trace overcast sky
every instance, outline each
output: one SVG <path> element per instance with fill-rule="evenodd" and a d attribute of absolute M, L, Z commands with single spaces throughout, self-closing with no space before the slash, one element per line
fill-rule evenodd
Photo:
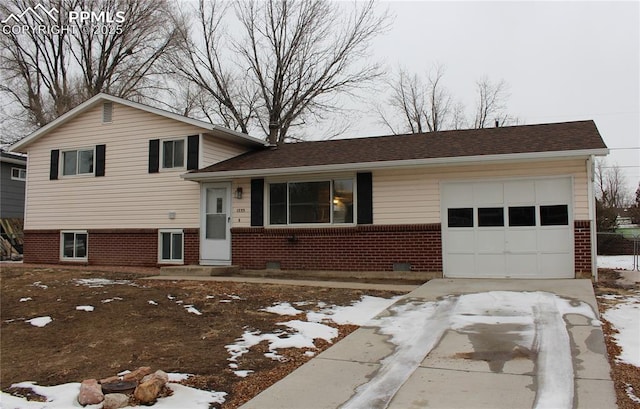
<path fill-rule="evenodd" d="M 473 105 L 475 81 L 484 75 L 496 80 L 504 79 L 510 86 L 509 112 L 527 124 L 593 119 L 611 152 L 607 161 L 623 166 L 629 188 L 634 190 L 640 180 L 640 121 L 640 1 L 616 2 L 521 2 L 387 1 L 379 5 L 389 9 L 395 18 L 389 31 L 374 42 L 374 54 L 392 69 L 400 65 L 416 72 L 425 72 L 436 62 L 446 67 L 445 86 L 469 108 Z M 357 127 L 352 127 L 345 136 L 353 137 L 386 134 L 390 132 L 372 118 L 364 116 Z"/>

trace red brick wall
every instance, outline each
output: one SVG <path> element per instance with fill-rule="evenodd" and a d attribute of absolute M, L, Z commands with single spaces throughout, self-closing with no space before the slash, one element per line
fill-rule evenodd
<path fill-rule="evenodd" d="M 315 228 L 232 228 L 232 263 L 246 269 L 264 269 L 267 262 L 280 262 L 281 269 L 286 270 L 383 271 L 393 271 L 393 263 L 411 263 L 411 271 L 430 272 L 442 272 L 442 249 L 440 224 L 422 224 L 420 225 L 401 225 L 379 226 L 373 225 L 349 227 Z"/>
<path fill-rule="evenodd" d="M 581 220 L 574 222 L 574 257 L 576 278 L 585 277 L 591 277 L 592 273 L 591 266 L 591 236 L 590 221 Z"/>
<path fill-rule="evenodd" d="M 88 264 L 94 265 L 158 266 L 158 229 L 89 229 L 88 234 Z M 25 230 L 24 261 L 27 263 L 60 263 L 60 231 L 56 230 Z M 184 229 L 184 264 L 199 264 L 199 229 Z"/>

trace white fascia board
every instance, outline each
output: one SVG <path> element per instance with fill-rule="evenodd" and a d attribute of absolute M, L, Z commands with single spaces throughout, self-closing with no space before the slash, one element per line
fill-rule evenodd
<path fill-rule="evenodd" d="M 195 119 L 187 117 L 167 111 L 107 94 L 100 93 L 81 104 L 19 141 L 9 147 L 9 151 L 24 152 L 24 148 L 29 144 L 43 135 L 65 123 L 74 117 L 86 111 L 102 101 L 109 101 L 127 106 L 171 119 L 191 125 L 213 132 L 218 136 L 235 141 L 239 139 L 250 145 L 257 146 L 265 146 L 266 142 L 257 138 L 219 126 Z"/>
<path fill-rule="evenodd" d="M 368 170 L 390 168 L 424 167 L 428 166 L 484 164 L 492 162 L 500 162 L 504 163 L 522 161 L 550 160 L 555 159 L 597 156 L 604 156 L 610 152 L 607 148 L 598 149 L 526 153 L 453 157 L 403 160 L 338 164 L 280 168 L 256 169 L 229 171 L 190 173 L 184 174 L 180 176 L 186 180 L 198 181 L 229 180 L 233 178 L 248 177 L 258 177 L 292 174 L 303 174 L 346 171 Z"/>

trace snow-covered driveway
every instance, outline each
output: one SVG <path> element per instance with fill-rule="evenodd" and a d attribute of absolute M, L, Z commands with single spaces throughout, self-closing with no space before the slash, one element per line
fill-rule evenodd
<path fill-rule="evenodd" d="M 382 314 L 246 405 L 246 409 L 264 407 L 357 408 L 456 407 L 492 408 L 573 408 L 576 403 L 582 408 L 615 407 L 615 393 L 610 378 L 602 332 L 595 311 L 596 302 L 589 280 L 444 280 L 431 281 L 399 301 Z"/>

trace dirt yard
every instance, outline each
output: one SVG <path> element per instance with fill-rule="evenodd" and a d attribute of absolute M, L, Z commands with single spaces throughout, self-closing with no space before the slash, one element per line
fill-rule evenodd
<path fill-rule="evenodd" d="M 7 392 L 11 384 L 27 380 L 49 385 L 80 381 L 87 378 L 103 378 L 146 365 L 163 371 L 195 374 L 185 384 L 203 389 L 228 392 L 223 408 L 237 407 L 308 360 L 304 349 L 279 350 L 286 362 L 275 361 L 264 356 L 268 346 L 261 344 L 239 359 L 237 369 L 256 371 L 244 379 L 236 375 L 229 367 L 229 354 L 224 345 L 232 344 L 246 329 L 272 332 L 280 327 L 275 323 L 291 319 L 259 310 L 279 302 L 309 302 L 308 309 L 319 303 L 349 305 L 366 294 L 388 298 L 397 294 L 389 292 L 212 282 L 183 281 L 179 282 L 142 280 L 139 274 L 39 268 L 35 269 L 3 266 L 1 271 L 0 318 L 2 369 L 0 376 L 0 387 Z M 49 315 L 53 322 L 41 328 L 27 324 L 25 319 Z M 339 330 L 338 340 L 356 329 L 351 325 L 332 325 Z M 316 340 L 317 352 L 330 346 L 326 341 Z M 94 311 L 76 310 L 77 306 L 94 306 Z M 190 304 L 203 315 L 191 314 L 187 308 Z M 98 279 L 108 279 L 112 282 L 102 285 Z"/>
<path fill-rule="evenodd" d="M 240 358 L 237 369 L 256 371 L 246 378 L 237 377 L 229 367 L 229 354 L 224 345 L 233 344 L 246 330 L 274 331 L 284 317 L 260 310 L 279 302 L 309 302 L 306 308 L 320 308 L 323 304 L 348 305 L 366 295 L 389 297 L 397 294 L 389 292 L 212 282 L 183 281 L 179 282 L 142 280 L 142 274 L 119 272 L 90 272 L 74 269 L 29 268 L 4 265 L 0 274 L 0 345 L 1 357 L 0 388 L 11 393 L 10 384 L 27 380 L 49 385 L 80 381 L 87 378 L 104 378 L 124 370 L 147 366 L 164 371 L 197 374 L 183 383 L 202 389 L 228 392 L 223 408 L 236 408 L 310 359 L 303 349 L 294 348 L 278 352 L 285 357 L 284 363 L 263 356 L 268 347 L 263 343 Z M 638 408 L 624 390 L 631 384 L 637 393 L 640 389 L 640 368 L 610 360 L 620 409 Z M 627 290 L 616 283 L 616 272 L 602 270 L 599 283 L 595 286 L 596 294 L 624 294 Z M 619 349 L 611 338 L 613 328 L 604 320 L 603 325 L 609 355 L 614 357 Z M 50 316 L 54 322 L 41 328 L 25 323 L 28 318 Z M 335 342 L 357 328 L 351 325 L 337 326 L 340 335 Z M 327 342 L 316 340 L 317 352 L 331 346 Z M 599 300 L 601 314 L 608 306 L 608 301 Z M 94 311 L 76 310 L 77 306 L 94 306 Z M 191 314 L 188 309 L 190 305 L 203 315 Z M 102 284 L 100 279 L 111 280 Z"/>

